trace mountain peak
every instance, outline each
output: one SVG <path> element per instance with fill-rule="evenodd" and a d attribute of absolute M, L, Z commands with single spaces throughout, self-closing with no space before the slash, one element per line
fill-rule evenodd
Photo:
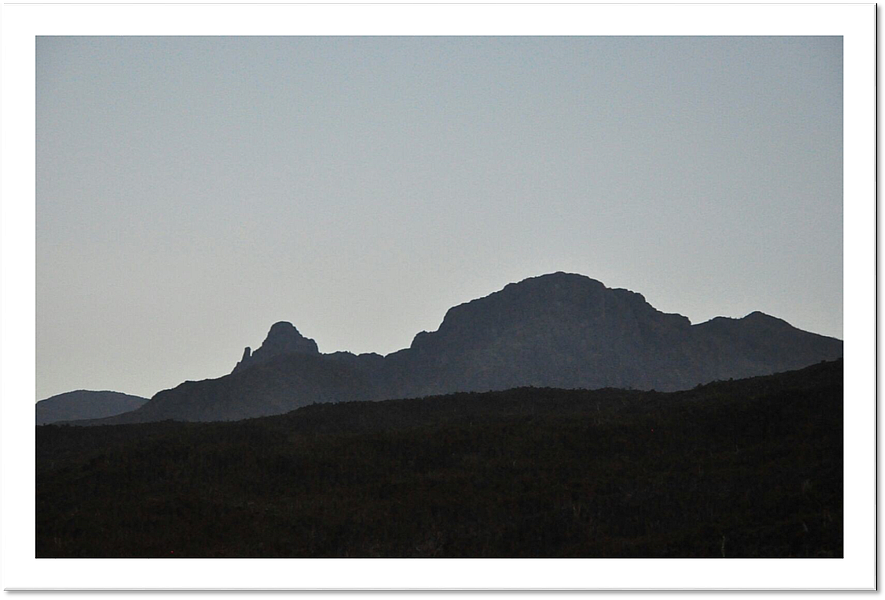
<path fill-rule="evenodd" d="M 756 321 L 771 321 L 786 322 L 781 319 L 767 314 L 757 310 L 750 313 L 743 317 L 743 320 Z"/>
<path fill-rule="evenodd" d="M 284 335 L 293 332 L 298 334 L 298 330 L 291 322 L 287 321 L 278 321 L 272 325 L 269 331 L 268 335 Z"/>
<path fill-rule="evenodd" d="M 283 347 L 296 346 L 302 346 L 305 341 L 313 345 L 315 353 L 316 345 L 314 341 L 304 337 L 291 322 L 285 321 L 279 321 L 272 325 L 262 346 L 262 348 L 268 345 L 279 345 Z"/>
<path fill-rule="evenodd" d="M 311 339 L 304 337 L 292 323 L 287 321 L 279 321 L 272 325 L 261 347 L 256 350 L 256 354 L 261 351 L 271 348 L 277 348 L 283 352 L 297 352 L 318 353 L 318 349 L 315 341 Z"/>
<path fill-rule="evenodd" d="M 508 284 L 505 288 L 516 287 L 555 286 L 564 284 L 589 287 L 606 287 L 601 282 L 581 274 L 570 273 L 561 271 L 554 272 L 527 278 L 515 283 Z"/>
<path fill-rule="evenodd" d="M 265 362 L 273 357 L 285 354 L 301 353 L 315 355 L 319 354 L 318 346 L 314 340 L 303 336 L 291 322 L 285 321 L 279 321 L 272 325 L 262 345 L 252 353 L 247 346 L 244 352 L 242 360 L 237 364 L 232 372 L 237 372 L 252 365 Z"/>

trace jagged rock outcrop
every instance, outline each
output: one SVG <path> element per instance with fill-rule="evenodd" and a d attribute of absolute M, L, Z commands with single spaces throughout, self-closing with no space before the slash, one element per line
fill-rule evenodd
<path fill-rule="evenodd" d="M 243 355 L 241 359 L 235 366 L 233 372 L 236 372 L 238 369 L 245 368 L 245 365 L 247 365 L 251 359 L 251 347 L 247 346 L 246 345 Z"/>
<path fill-rule="evenodd" d="M 269 360 L 277 356 L 288 354 L 301 354 L 318 355 L 319 351 L 315 340 L 302 336 L 291 322 L 281 321 L 272 325 L 262 345 L 253 354 L 249 346 L 245 348 L 242 359 L 234 368 L 233 373 Z"/>
<path fill-rule="evenodd" d="M 500 390 L 517 387 L 597 388 L 610 387 L 674 391 L 719 379 L 738 378 L 790 370 L 842 356 L 842 341 L 796 329 L 782 320 L 755 311 L 742 319 L 718 318 L 695 326 L 684 316 L 659 312 L 640 294 L 628 290 L 607 288 L 600 282 L 581 275 L 554 273 L 511 284 L 496 293 L 449 309 L 437 331 L 418 333 L 409 348 L 388 355 L 339 353 L 320 355 L 315 342 L 301 335 L 290 322 L 275 323 L 261 347 L 252 353 L 248 347 L 232 373 L 220 379 L 186 383 L 156 395 L 142 409 L 104 422 L 134 422 L 165 419 L 200 420 L 225 420 L 280 413 L 317 402 L 415 397 L 463 391 Z"/>

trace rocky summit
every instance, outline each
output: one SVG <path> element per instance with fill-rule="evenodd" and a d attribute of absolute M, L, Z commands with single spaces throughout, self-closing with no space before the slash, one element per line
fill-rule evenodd
<path fill-rule="evenodd" d="M 780 319 L 756 311 L 740 319 L 720 317 L 695 326 L 683 315 L 663 313 L 649 304 L 641 294 L 623 289 L 612 289 L 586 276 L 555 273 L 514 283 L 495 293 L 449 309 L 437 331 L 418 333 L 409 348 L 382 357 L 376 354 L 320 354 L 314 341 L 301 335 L 290 322 L 275 323 L 257 351 L 246 350 L 231 374 L 215 380 L 189 382 L 157 394 L 141 409 L 100 422 L 138 422 L 168 419 L 209 421 L 234 419 L 283 413 L 312 403 L 416 397 L 461 392 L 499 390 L 526 386 L 560 388 L 617 388 L 666 391 L 688 389 L 710 381 L 770 374 L 842 357 L 842 341 L 797 329 Z"/>
<path fill-rule="evenodd" d="M 276 356 L 288 354 L 310 354 L 315 355 L 320 354 L 315 340 L 307 338 L 300 334 L 293 324 L 289 322 L 282 321 L 273 324 L 261 346 L 252 354 L 250 347 L 246 347 L 242 358 L 233 371 L 234 373 L 249 367 L 266 362 Z"/>

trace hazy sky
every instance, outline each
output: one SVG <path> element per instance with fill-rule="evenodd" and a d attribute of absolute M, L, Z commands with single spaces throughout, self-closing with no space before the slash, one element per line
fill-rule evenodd
<path fill-rule="evenodd" d="M 75 389 L 108 389 L 147 396 L 181 382 L 219 376 L 231 371 L 246 345 L 258 347 L 273 321 L 289 320 L 323 351 L 390 352 L 408 346 L 416 332 L 436 329 L 448 308 L 528 277 L 562 269 L 640 292 L 659 310 L 684 314 L 695 324 L 719 315 L 739 317 L 758 309 L 810 331 L 842 337 L 842 38 L 615 38 L 380 38 L 108 38 L 40 37 L 37 44 L 37 398 Z"/>

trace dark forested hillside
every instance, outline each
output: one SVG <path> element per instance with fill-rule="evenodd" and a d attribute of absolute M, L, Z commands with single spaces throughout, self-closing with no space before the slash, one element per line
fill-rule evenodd
<path fill-rule="evenodd" d="M 842 361 L 776 375 L 719 382 L 676 393 L 605 390 L 520 389 L 392 401 L 316 404 L 285 415 L 233 422 L 195 423 L 165 422 L 83 428 L 51 425 L 37 428 L 37 557 L 796 557 L 842 556 Z"/>

